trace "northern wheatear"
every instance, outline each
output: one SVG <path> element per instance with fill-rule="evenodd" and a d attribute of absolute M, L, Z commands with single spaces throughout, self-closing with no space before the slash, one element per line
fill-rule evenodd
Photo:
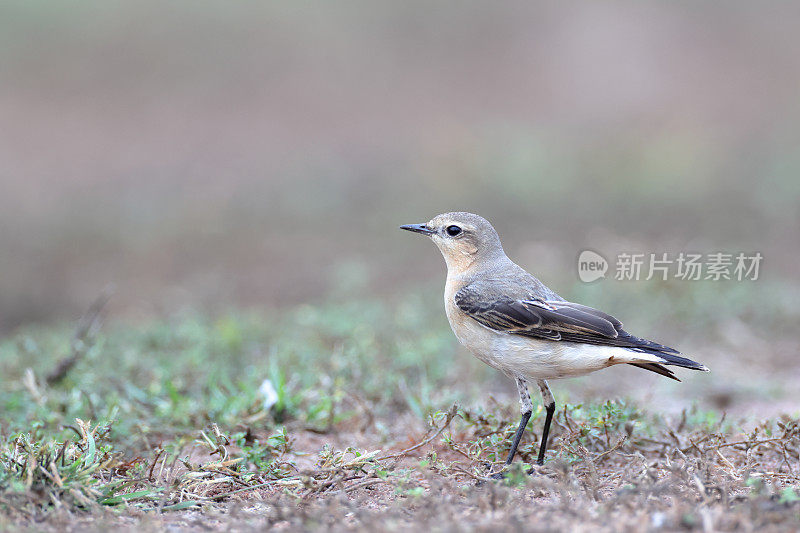
<path fill-rule="evenodd" d="M 480 360 L 515 380 L 520 398 L 522 417 L 505 464 L 511 464 L 532 412 L 532 406 L 527 383 L 535 380 L 542 394 L 546 415 L 537 464 L 543 464 L 555 403 L 546 380 L 579 376 L 618 364 L 630 364 L 679 381 L 664 364 L 708 372 L 704 365 L 680 356 L 680 352 L 666 346 L 633 336 L 623 330 L 621 322 L 608 314 L 583 305 L 566 301 L 506 256 L 497 233 L 488 221 L 477 215 L 464 212 L 443 213 L 424 224 L 405 225 L 400 228 L 429 236 L 440 250 L 447 264 L 447 277 L 444 295 L 446 313 L 455 337 Z"/>

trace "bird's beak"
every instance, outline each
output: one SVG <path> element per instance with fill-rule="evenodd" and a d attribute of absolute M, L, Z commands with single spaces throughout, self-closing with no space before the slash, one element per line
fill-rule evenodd
<path fill-rule="evenodd" d="M 429 228 L 424 224 L 410 224 L 408 225 L 403 225 L 399 227 L 402 229 L 427 235 L 431 235 L 435 232 Z"/>

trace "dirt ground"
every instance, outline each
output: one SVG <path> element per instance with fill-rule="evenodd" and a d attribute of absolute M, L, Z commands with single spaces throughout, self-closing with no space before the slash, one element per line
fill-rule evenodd
<path fill-rule="evenodd" d="M 277 479 L 238 481 L 236 475 L 224 476 L 220 456 L 197 449 L 173 465 L 154 464 L 150 471 L 154 482 L 167 488 L 150 512 L 134 506 L 110 509 L 97 506 L 81 509 L 63 505 L 43 515 L 32 511 L 37 506 L 4 496 L 0 503 L 13 506 L 0 525 L 45 531 L 126 530 L 149 531 L 257 530 L 406 531 L 412 528 L 428 530 L 636 531 L 677 530 L 726 531 L 793 531 L 800 522 L 800 497 L 797 492 L 800 421 L 787 419 L 761 424 L 743 435 L 723 420 L 698 422 L 691 413 L 654 427 L 641 412 L 632 420 L 607 420 L 601 433 L 577 413 L 564 410 L 556 418 L 549 461 L 528 475 L 519 462 L 502 482 L 487 478 L 489 468 L 500 468 L 489 444 L 492 434 L 508 438 L 514 422 L 461 411 L 450 420 L 444 415 L 426 434 L 410 416 L 393 419 L 392 442 L 376 442 L 369 421 L 338 426 L 325 433 L 290 429 L 291 451 L 281 455 L 280 460 L 292 465 L 293 472 Z M 523 460 L 533 460 L 538 428 L 535 424 L 521 446 Z M 159 508 L 190 497 L 198 502 L 189 509 L 159 512 Z M 221 452 L 234 457 L 239 451 L 232 445 Z"/>

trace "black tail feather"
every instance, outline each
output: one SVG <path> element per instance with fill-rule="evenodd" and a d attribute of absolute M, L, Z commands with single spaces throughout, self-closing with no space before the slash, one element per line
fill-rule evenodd
<path fill-rule="evenodd" d="M 663 366 L 659 364 L 655 363 L 628 363 L 637 367 L 654 372 L 661 375 L 677 381 L 682 381 L 675 376 L 674 372 Z"/>
<path fill-rule="evenodd" d="M 656 355 L 664 360 L 662 364 L 677 366 L 702 371 L 709 371 L 709 369 L 702 364 L 694 361 L 687 358 L 669 353 L 656 353 Z"/>
<path fill-rule="evenodd" d="M 659 363 L 630 363 L 631 365 L 648 370 L 677 381 L 680 381 L 671 370 L 663 365 L 668 365 L 677 366 L 694 370 L 703 371 L 709 371 L 709 369 L 702 364 L 681 356 L 670 353 L 665 353 L 657 351 L 646 351 L 664 360 Z"/>

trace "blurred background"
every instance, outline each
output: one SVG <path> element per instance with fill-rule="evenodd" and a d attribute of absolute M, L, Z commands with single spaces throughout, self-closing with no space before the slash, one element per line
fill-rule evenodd
<path fill-rule="evenodd" d="M 396 229 L 453 209 L 477 212 L 495 223 L 510 256 L 565 296 L 608 309 L 636 332 L 691 351 L 714 370 L 716 403 L 796 408 L 800 275 L 797 267 L 800 220 L 800 5 L 787 3 L 765 5 L 742 2 L 595 4 L 452 2 L 232 3 L 202 2 L 140 2 L 4 2 L 0 14 L 0 330 L 6 336 L 22 325 L 75 320 L 110 282 L 117 286 L 108 310 L 113 320 L 150 320 L 186 307 L 213 314 L 232 308 L 280 309 L 305 304 L 364 298 L 392 299 L 409 292 L 430 294 L 429 305 L 440 306 L 445 264 L 431 243 Z M 765 259 L 757 282 L 601 281 L 586 286 L 576 278 L 576 257 L 585 247 L 601 252 L 760 251 Z"/>

